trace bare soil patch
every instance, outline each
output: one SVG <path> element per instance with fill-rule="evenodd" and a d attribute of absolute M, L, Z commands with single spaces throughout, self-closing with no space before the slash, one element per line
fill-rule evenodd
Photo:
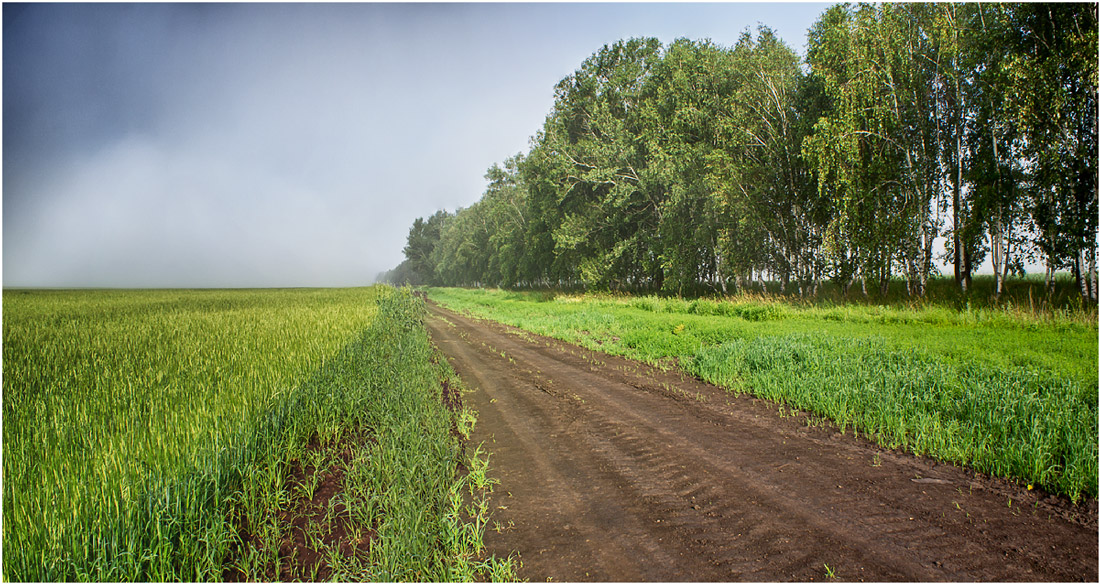
<path fill-rule="evenodd" d="M 365 557 L 369 552 L 374 533 L 373 527 L 356 526 L 342 498 L 347 468 L 356 453 L 370 439 L 363 436 L 354 436 L 335 443 L 322 443 L 315 437 L 306 445 L 303 456 L 291 462 L 285 484 L 289 500 L 286 507 L 277 513 L 276 523 L 280 535 L 275 561 L 265 566 L 264 575 L 266 581 L 324 581 L 332 577 L 332 553 L 342 558 Z M 245 546 L 264 547 L 260 536 L 243 524 L 240 529 L 240 537 Z M 226 581 L 243 581 L 247 576 L 236 567 L 230 567 L 223 576 Z"/>
<path fill-rule="evenodd" d="M 471 441 L 491 451 L 490 475 L 500 481 L 492 496 L 492 516 L 485 537 L 488 552 L 501 557 L 517 551 L 523 564 L 518 574 L 533 581 L 636 581 L 825 580 L 830 573 L 840 580 L 904 581 L 1097 581 L 1097 501 L 1079 505 L 1013 483 L 881 447 L 808 416 L 749 396 L 732 394 L 678 372 L 666 372 L 487 321 L 471 319 L 429 304 L 431 336 L 471 391 L 466 401 L 480 413 Z"/>
<path fill-rule="evenodd" d="M 352 461 L 354 444 L 344 443 L 330 446 L 322 463 L 316 465 L 297 460 L 292 463 L 287 484 L 291 493 L 295 494 L 288 509 L 279 512 L 278 517 L 284 535 L 279 548 L 279 572 L 276 579 L 282 581 L 310 581 L 327 580 L 333 571 L 325 552 L 329 550 L 338 551 L 339 555 L 345 558 L 368 554 L 374 529 L 361 530 L 358 535 L 353 537 L 351 527 L 352 519 L 344 503 L 338 495 L 343 491 L 346 467 Z M 324 447 L 311 441 L 308 449 L 320 452 Z"/>

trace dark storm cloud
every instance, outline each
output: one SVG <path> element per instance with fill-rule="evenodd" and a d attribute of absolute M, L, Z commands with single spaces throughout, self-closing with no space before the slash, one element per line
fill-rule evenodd
<path fill-rule="evenodd" d="M 399 262 L 407 228 L 415 217 L 473 203 L 483 188 L 486 167 L 524 149 L 552 105 L 553 85 L 604 43 L 636 35 L 707 37 L 731 44 L 742 29 L 757 23 L 762 6 L 656 5 L 204 4 L 4 4 L 3 273 L 5 285 L 232 286 L 361 284 Z M 804 30 L 822 10 L 814 5 L 788 32 L 769 22 L 800 49 Z"/>

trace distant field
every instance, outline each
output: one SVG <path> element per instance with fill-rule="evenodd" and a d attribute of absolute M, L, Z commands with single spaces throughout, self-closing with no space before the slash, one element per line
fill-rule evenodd
<path fill-rule="evenodd" d="M 428 296 L 445 306 L 601 351 L 667 366 L 674 363 L 693 374 L 734 391 L 747 392 L 822 416 L 888 446 L 902 448 L 1064 494 L 1075 501 L 1097 495 L 1097 327 L 1094 313 L 1057 312 L 1054 316 L 994 308 L 968 310 L 942 306 L 793 305 L 765 295 L 693 300 L 635 296 L 431 288 Z"/>
<path fill-rule="evenodd" d="M 220 580 L 229 573 L 250 580 L 284 579 L 289 562 L 279 545 L 293 532 L 287 512 L 322 479 L 303 476 L 292 482 L 292 469 L 331 467 L 345 482 L 329 510 L 306 524 L 308 547 L 326 560 L 312 563 L 314 574 L 337 579 L 459 579 L 472 577 L 479 534 L 461 521 L 463 481 L 454 475 L 462 453 L 451 432 L 463 414 L 443 407 L 442 384 L 454 375 L 435 361 L 421 322 L 424 306 L 407 292 L 378 287 L 366 289 L 219 291 L 4 291 L 3 302 L 3 366 L 4 578 L 8 580 Z M 347 525 L 352 553 L 341 555 L 320 526 Z"/>

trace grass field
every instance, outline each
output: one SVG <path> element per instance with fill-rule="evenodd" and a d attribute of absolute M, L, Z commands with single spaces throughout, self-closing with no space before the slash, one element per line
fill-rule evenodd
<path fill-rule="evenodd" d="M 601 351 L 665 366 L 676 364 L 701 378 L 738 392 L 747 392 L 833 420 L 842 429 L 850 428 L 881 443 L 1041 487 L 1074 500 L 1097 496 L 1097 328 L 1095 311 L 1035 311 L 992 306 L 976 310 L 930 303 L 922 306 L 788 303 L 773 296 L 748 295 L 719 299 L 685 299 L 591 294 L 584 295 L 430 288 L 428 296 L 446 306 Z"/>
<path fill-rule="evenodd" d="M 292 469 L 339 467 L 343 486 L 328 508 L 305 527 L 324 574 L 338 580 L 454 580 L 508 577 L 511 564 L 493 559 L 477 562 L 481 530 L 478 503 L 486 485 L 483 459 L 467 460 L 453 428 L 469 429 L 471 413 L 446 407 L 441 393 L 458 382 L 444 362 L 435 358 L 422 323 L 423 304 L 408 292 L 376 287 L 367 289 L 222 291 L 5 291 L 3 299 L 4 578 L 8 580 L 219 580 L 230 574 L 249 580 L 279 579 L 280 565 L 292 561 L 279 546 L 293 535 L 288 513 L 321 474 L 291 478 Z M 338 523 L 350 532 L 351 554 L 320 533 Z M 460 478 L 455 470 L 462 461 L 475 471 Z"/>

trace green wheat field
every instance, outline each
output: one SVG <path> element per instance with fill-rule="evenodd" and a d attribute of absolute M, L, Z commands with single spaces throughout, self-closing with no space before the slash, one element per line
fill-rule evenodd
<path fill-rule="evenodd" d="M 377 287 L 360 289 L 97 291 L 3 291 L 3 575 L 6 580 L 210 581 L 234 572 L 241 579 L 269 581 L 286 559 L 277 550 L 288 528 L 278 519 L 305 486 L 287 481 L 290 466 L 317 455 L 307 444 L 352 444 L 355 453 L 341 462 L 345 483 L 338 514 L 363 530 L 348 537 L 370 541 L 349 557 L 318 543 L 319 554 L 327 554 L 326 575 L 335 580 L 432 580 L 509 579 L 510 562 L 479 558 L 484 519 L 484 459 L 468 460 L 451 428 L 470 429 L 472 412 L 447 410 L 441 399 L 442 383 L 459 384 L 452 371 L 433 352 L 422 323 L 424 304 L 407 290 Z M 456 470 L 461 462 L 477 471 L 459 477 Z"/>

